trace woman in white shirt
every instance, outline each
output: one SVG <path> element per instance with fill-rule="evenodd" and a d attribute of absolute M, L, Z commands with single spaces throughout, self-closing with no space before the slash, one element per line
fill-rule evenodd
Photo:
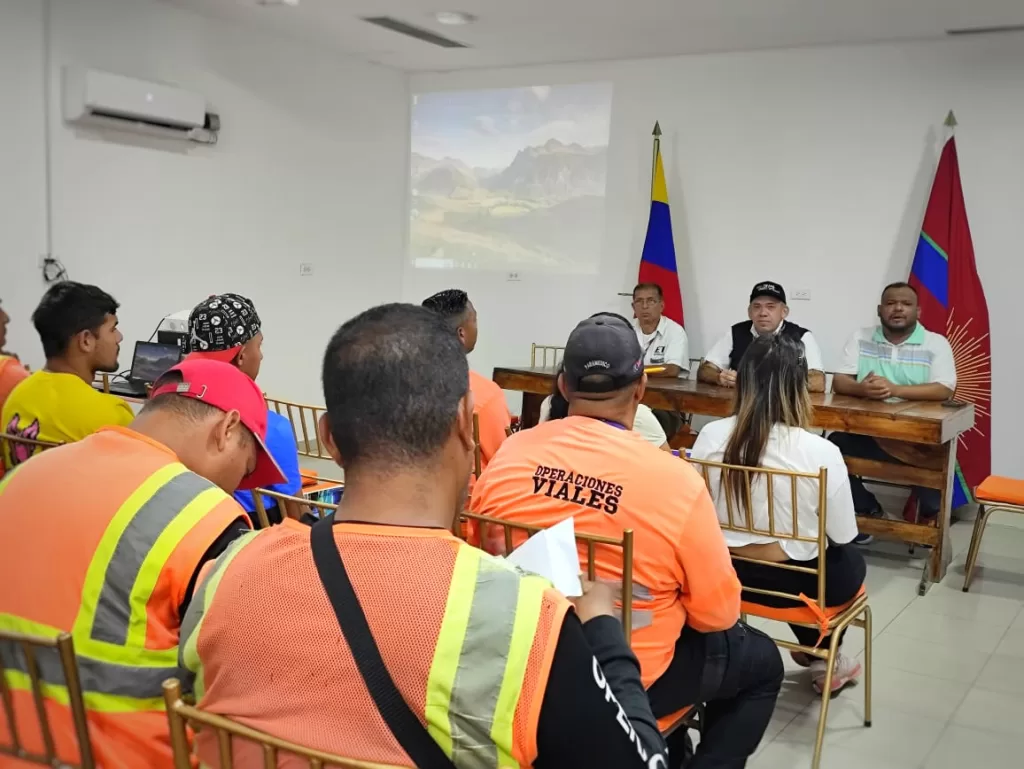
<path fill-rule="evenodd" d="M 815 473 L 827 467 L 827 496 L 826 605 L 839 607 L 855 597 L 863 585 L 866 567 L 862 554 L 852 543 L 858 532 L 847 471 L 840 451 L 834 444 L 807 430 L 812 410 L 807 387 L 808 371 L 801 344 L 782 336 L 759 337 L 749 348 L 738 365 L 734 416 L 707 425 L 700 433 L 691 453 L 693 458 L 751 467 L 768 467 Z M 709 479 L 720 522 L 728 522 L 730 504 L 736 524 L 743 525 L 750 515 L 754 530 L 769 532 L 767 485 L 764 476 L 752 475 L 749 508 L 743 473 L 727 473 L 724 484 L 720 471 L 709 469 Z M 819 557 L 817 544 L 742 532 L 724 531 L 727 542 L 733 555 L 815 568 Z M 733 563 L 742 586 L 817 597 L 817 576 L 738 560 Z M 798 534 L 807 537 L 818 537 L 818 485 L 814 479 L 797 480 Z M 773 483 L 775 531 L 785 535 L 792 532 L 792 493 L 790 483 Z M 856 680 L 861 668 L 856 659 L 839 654 L 832 682 L 833 694 Z M 794 661 L 811 668 L 814 687 L 820 694 L 826 673 L 825 662 L 794 652 Z M 743 600 L 779 608 L 792 608 L 792 601 L 744 591 Z M 820 632 L 815 628 L 790 626 L 801 645 L 816 646 Z"/>
<path fill-rule="evenodd" d="M 653 445 L 666 451 L 671 451 L 664 429 L 649 407 L 639 403 L 632 429 Z M 568 403 L 558 390 L 556 385 L 553 394 L 547 397 L 541 404 L 538 422 L 542 422 L 566 417 L 568 413 Z"/>

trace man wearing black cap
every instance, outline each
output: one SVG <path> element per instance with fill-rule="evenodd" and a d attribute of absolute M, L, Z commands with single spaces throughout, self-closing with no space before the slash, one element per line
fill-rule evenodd
<path fill-rule="evenodd" d="M 544 528 L 573 517 L 576 530 L 620 540 L 627 529 L 633 530 L 633 581 L 632 642 L 655 717 L 667 717 L 696 702 L 707 702 L 706 719 L 693 767 L 742 767 L 758 745 L 770 719 L 783 677 L 783 664 L 772 639 L 739 621 L 740 588 L 710 495 L 700 475 L 686 462 L 658 449 L 631 430 L 637 408 L 646 388 L 642 349 L 629 322 L 620 316 L 603 312 L 580 323 L 568 338 L 557 385 L 569 404 L 569 416 L 518 433 L 507 440 L 475 484 L 468 509 L 474 513 Z M 618 583 L 622 576 L 622 550 L 600 547 L 595 554 L 597 579 Z M 669 740 L 670 755 L 678 757 L 686 732 L 680 729 Z M 485 539 L 488 551 L 501 552 L 503 543 Z"/>
<path fill-rule="evenodd" d="M 736 371 L 740 360 L 754 338 L 771 334 L 783 334 L 803 343 L 809 372 L 809 389 L 813 392 L 823 392 L 825 383 L 824 370 L 820 348 L 810 331 L 786 320 L 789 313 L 785 291 L 781 284 L 771 281 L 764 281 L 755 285 L 751 292 L 748 310 L 748 320 L 733 325 L 728 333 L 719 339 L 707 353 L 698 371 L 698 379 L 703 382 L 729 387 L 735 387 Z"/>

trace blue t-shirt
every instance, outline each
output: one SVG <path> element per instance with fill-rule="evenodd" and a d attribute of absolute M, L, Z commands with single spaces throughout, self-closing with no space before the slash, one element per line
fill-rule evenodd
<path fill-rule="evenodd" d="M 284 416 L 271 411 L 268 416 L 266 444 L 269 451 L 286 477 L 286 482 L 269 486 L 270 490 L 288 495 L 297 496 L 301 490 L 302 484 L 299 468 L 297 446 L 290 421 Z M 251 490 L 239 490 L 232 495 L 246 511 L 252 513 L 255 509 Z"/>

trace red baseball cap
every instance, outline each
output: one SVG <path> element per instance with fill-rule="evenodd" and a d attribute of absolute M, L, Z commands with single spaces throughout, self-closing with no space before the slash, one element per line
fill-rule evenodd
<path fill-rule="evenodd" d="M 169 393 L 202 401 L 225 412 L 238 411 L 241 423 L 255 436 L 258 447 L 256 468 L 239 483 L 239 490 L 263 487 L 284 482 L 286 477 L 266 446 L 268 413 L 264 396 L 254 381 L 236 367 L 219 361 L 190 356 L 158 377 L 150 393 L 150 398 Z"/>

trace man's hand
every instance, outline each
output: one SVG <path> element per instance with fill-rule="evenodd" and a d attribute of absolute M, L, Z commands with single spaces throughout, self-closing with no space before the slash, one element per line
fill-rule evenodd
<path fill-rule="evenodd" d="M 736 385 L 736 372 L 728 369 L 719 372 L 718 379 L 718 385 L 725 387 L 734 388 Z"/>
<path fill-rule="evenodd" d="M 892 396 L 893 386 L 887 379 L 870 372 L 861 384 L 865 398 L 876 400 L 884 400 Z"/>
<path fill-rule="evenodd" d="M 602 582 L 592 582 L 582 579 L 583 596 L 569 599 L 574 604 L 581 623 L 585 623 L 591 619 L 600 616 L 615 616 L 614 590 L 611 586 Z"/>

